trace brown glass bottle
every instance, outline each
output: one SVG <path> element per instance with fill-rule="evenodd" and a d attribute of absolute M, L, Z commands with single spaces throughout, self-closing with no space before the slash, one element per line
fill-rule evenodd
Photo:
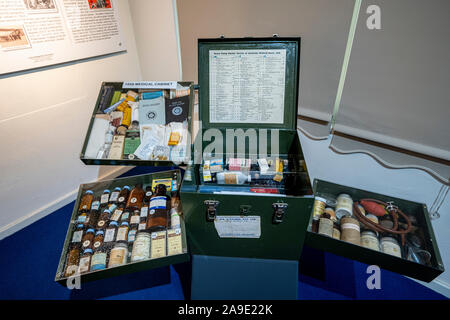
<path fill-rule="evenodd" d="M 98 230 L 102 230 L 106 229 L 109 219 L 111 212 L 107 209 L 103 211 L 103 212 L 100 216 L 97 221 L 96 227 Z"/>
<path fill-rule="evenodd" d="M 67 256 L 66 270 L 65 271 L 64 275 L 65 277 L 69 277 L 76 274 L 78 271 L 79 262 L 80 256 L 80 246 L 77 244 L 72 244 L 70 248 L 70 250 Z"/>
<path fill-rule="evenodd" d="M 164 230 L 168 228 L 169 218 L 169 214 L 171 206 L 171 201 L 169 196 L 167 196 L 167 190 L 165 184 L 158 184 L 155 189 L 155 194 L 150 198 L 149 212 L 149 216 L 148 214 L 146 229 L 152 231 Z"/>
<path fill-rule="evenodd" d="M 140 210 L 142 206 L 145 194 L 144 190 L 142 189 L 142 185 L 137 185 L 131 190 L 126 206 L 126 208 L 132 210 Z"/>
<path fill-rule="evenodd" d="M 123 205 L 124 207 L 127 202 L 130 194 L 130 187 L 128 186 L 124 186 L 120 192 L 117 201 L 118 206 Z"/>
<path fill-rule="evenodd" d="M 93 191 L 88 189 L 82 197 L 80 201 L 79 211 L 80 213 L 89 211 L 89 210 L 91 207 L 93 199 Z"/>

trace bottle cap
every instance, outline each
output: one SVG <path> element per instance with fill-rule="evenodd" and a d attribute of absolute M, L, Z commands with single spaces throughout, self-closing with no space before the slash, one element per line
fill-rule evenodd
<path fill-rule="evenodd" d="M 125 225 L 129 226 L 129 223 L 125 221 L 121 223 L 121 226 Z"/>
<path fill-rule="evenodd" d="M 76 228 L 77 227 L 78 228 L 82 228 L 85 226 L 82 224 L 77 224 Z"/>
<path fill-rule="evenodd" d="M 109 225 L 111 226 L 114 225 L 114 226 L 118 226 L 118 223 L 115 221 L 112 221 L 112 223 L 111 221 Z"/>
<path fill-rule="evenodd" d="M 102 192 L 105 193 L 110 193 L 110 190 L 108 189 L 106 189 Z"/>
<path fill-rule="evenodd" d="M 122 189 L 119 187 L 115 187 L 114 191 L 119 191 Z"/>
<path fill-rule="evenodd" d="M 123 187 L 123 189 L 127 189 L 130 190 L 130 187 L 126 185 L 126 186 Z"/>
<path fill-rule="evenodd" d="M 93 250 L 88 248 L 89 249 L 85 249 L 83 253 L 83 254 L 90 253 L 92 254 L 93 252 Z"/>
<path fill-rule="evenodd" d="M 101 235 L 99 234 L 104 235 L 104 231 L 102 230 L 100 230 L 96 232 L 95 235 Z"/>
<path fill-rule="evenodd" d="M 93 191 L 92 190 L 88 190 L 84 193 L 89 194 L 93 194 Z"/>
<path fill-rule="evenodd" d="M 108 209 L 106 209 L 103 211 L 109 214 L 112 212 Z"/>
<path fill-rule="evenodd" d="M 95 230 L 93 228 L 89 228 L 86 232 L 86 233 L 90 232 L 95 233 Z"/>

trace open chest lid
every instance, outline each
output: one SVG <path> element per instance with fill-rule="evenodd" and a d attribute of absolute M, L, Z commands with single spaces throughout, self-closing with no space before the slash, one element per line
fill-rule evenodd
<path fill-rule="evenodd" d="M 291 130 L 296 130 L 297 118 L 300 38 L 293 37 L 287 38 L 272 37 L 274 38 L 238 38 L 198 39 L 198 79 L 200 88 L 199 93 L 199 115 L 203 128 L 273 128 Z"/>

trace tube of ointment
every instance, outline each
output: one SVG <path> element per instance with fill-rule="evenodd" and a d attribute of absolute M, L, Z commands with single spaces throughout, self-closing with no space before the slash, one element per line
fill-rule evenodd
<path fill-rule="evenodd" d="M 104 110 L 104 113 L 108 113 L 108 114 L 114 111 L 115 111 L 116 108 L 124 101 L 125 101 L 125 98 L 120 100 L 119 101 L 108 108 Z"/>
<path fill-rule="evenodd" d="M 161 91 L 157 91 L 153 92 L 143 92 L 142 95 L 142 99 L 146 100 L 151 99 L 157 98 L 163 96 L 163 92 Z"/>

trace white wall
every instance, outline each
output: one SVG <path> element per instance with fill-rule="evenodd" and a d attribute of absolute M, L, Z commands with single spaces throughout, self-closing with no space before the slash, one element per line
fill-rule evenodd
<path fill-rule="evenodd" d="M 311 181 L 319 179 L 370 191 L 426 204 L 430 208 L 439 191 L 441 184 L 422 170 L 410 169 L 391 169 L 385 168 L 368 155 L 364 154 L 355 154 L 341 155 L 329 149 L 330 140 L 312 140 L 298 130 L 301 143 Z M 450 269 L 450 238 L 448 233 L 450 224 L 450 201 L 448 197 L 440 209 L 441 218 L 431 221 L 445 268 Z M 429 284 L 421 283 L 445 295 L 450 298 L 450 271 L 446 271 Z"/>
<path fill-rule="evenodd" d="M 6 77 L 0 77 L 0 117 L 0 148 L 2 155 L 0 162 L 0 239 L 29 224 L 75 199 L 79 184 L 93 181 L 100 177 L 115 175 L 120 167 L 109 167 L 86 166 L 79 159 L 79 155 L 99 89 L 102 81 L 141 80 L 141 75 L 128 1 L 118 0 L 120 21 L 127 52 L 77 63 L 69 63 L 62 66 L 50 67 L 31 72 L 16 73 Z"/>
<path fill-rule="evenodd" d="M 181 64 L 178 53 L 178 41 L 176 29 L 175 9 L 176 3 L 171 0 L 129 0 L 130 4 L 130 9 L 133 20 L 139 58 L 142 74 L 144 80 L 181 80 Z"/>

